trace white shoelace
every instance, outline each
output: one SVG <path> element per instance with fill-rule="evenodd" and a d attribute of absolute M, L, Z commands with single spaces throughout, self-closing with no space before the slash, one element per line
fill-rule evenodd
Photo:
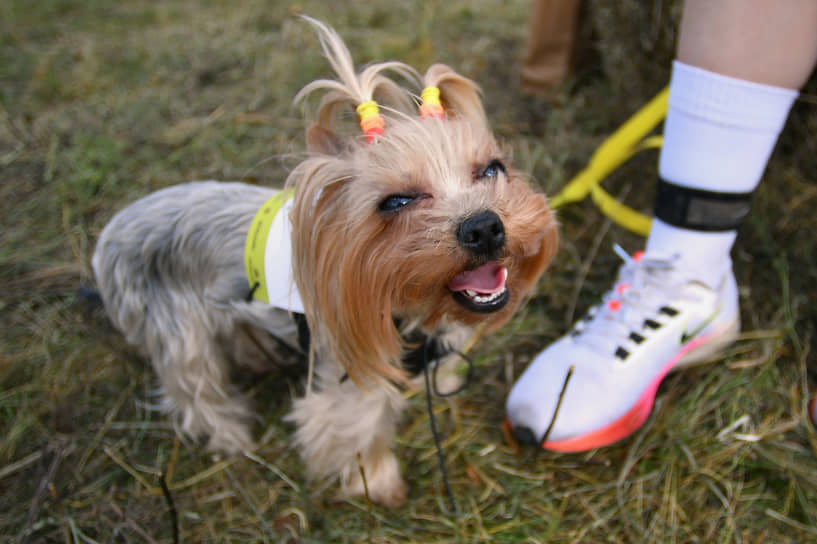
<path fill-rule="evenodd" d="M 682 292 L 682 287 L 689 279 L 675 267 L 678 255 L 643 254 L 638 257 L 632 257 L 616 244 L 614 249 L 624 262 L 619 272 L 617 280 L 613 288 L 604 295 L 601 302 L 590 309 L 587 315 L 575 325 L 573 336 L 576 342 L 583 344 L 600 353 L 608 355 L 614 352 L 616 348 L 626 342 L 631 332 L 642 330 L 645 320 L 649 319 L 663 324 L 664 317 L 659 313 L 659 309 Z"/>

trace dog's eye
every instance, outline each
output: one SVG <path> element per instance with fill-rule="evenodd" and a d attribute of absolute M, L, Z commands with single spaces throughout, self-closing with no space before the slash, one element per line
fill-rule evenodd
<path fill-rule="evenodd" d="M 498 160 L 492 160 L 482 171 L 479 176 L 481 178 L 491 178 L 495 179 L 499 176 L 500 172 L 504 174 L 506 171 L 505 166 Z"/>
<path fill-rule="evenodd" d="M 412 202 L 416 197 L 415 195 L 397 194 L 387 196 L 378 204 L 378 210 L 382 212 L 395 212 Z"/>

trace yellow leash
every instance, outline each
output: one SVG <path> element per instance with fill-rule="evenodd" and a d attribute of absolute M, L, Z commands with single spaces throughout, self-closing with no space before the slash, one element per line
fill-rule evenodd
<path fill-rule="evenodd" d="M 651 218 L 619 202 L 601 187 L 601 182 L 613 171 L 637 152 L 648 149 L 659 148 L 662 144 L 663 139 L 661 135 L 647 136 L 664 118 L 667 110 L 668 88 L 664 88 L 602 143 L 594 153 L 586 167 L 581 171 L 555 196 L 550 201 L 551 207 L 555 208 L 585 199 L 589 193 L 594 202 L 604 214 L 623 227 L 635 233 L 645 236 L 649 233 Z"/>

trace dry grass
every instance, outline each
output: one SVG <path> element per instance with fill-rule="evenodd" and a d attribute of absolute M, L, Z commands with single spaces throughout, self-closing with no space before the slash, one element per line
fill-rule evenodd
<path fill-rule="evenodd" d="M 178 441 L 164 419 L 147 406 L 154 383 L 152 375 L 95 316 L 84 316 L 76 288 L 89 281 L 89 259 L 101 226 L 124 203 L 170 183 L 209 178 L 279 184 L 302 145 L 303 118 L 289 101 L 301 84 L 328 73 L 312 33 L 290 15 L 298 10 L 329 21 L 345 36 L 359 61 L 397 57 L 423 68 L 433 61 L 446 61 L 482 83 L 493 124 L 516 151 L 517 162 L 552 194 L 583 164 L 598 142 L 662 84 L 649 63 L 623 66 L 627 58 L 651 58 L 655 66 L 667 66 L 668 17 L 676 12 L 668 2 L 616 3 L 631 16 L 597 6 L 599 57 L 544 116 L 542 101 L 521 98 L 516 77 L 528 2 L 353 2 L 154 2 L 46 1 L 7 0 L 0 5 L 0 326 L 0 537 L 7 542 L 172 542 L 174 525 L 161 485 L 163 478 L 174 501 L 182 542 L 800 542 L 817 541 L 817 433 L 803 419 L 817 343 L 817 256 L 813 239 L 817 193 L 817 118 L 813 83 L 786 128 L 735 252 L 745 329 L 744 337 L 714 364 L 673 375 L 663 384 L 654 414 L 640 433 L 616 446 L 578 455 L 513 451 L 504 441 L 499 427 L 510 382 L 536 350 L 559 335 L 607 285 L 617 263 L 609 248 L 614 241 L 634 250 L 640 241 L 606 222 L 589 203 L 560 211 L 566 244 L 531 304 L 499 335 L 477 346 L 478 379 L 465 394 L 435 404 L 459 512 L 448 514 L 422 399 L 413 399 L 397 444 L 411 488 L 407 507 L 391 512 L 359 500 L 333 501 L 332 492 L 309 485 L 280 418 L 287 410 L 293 381 L 270 375 L 255 386 L 263 444 L 253 457 L 216 459 Z M 648 209 L 656 156 L 636 157 L 606 183 L 611 190 Z"/>

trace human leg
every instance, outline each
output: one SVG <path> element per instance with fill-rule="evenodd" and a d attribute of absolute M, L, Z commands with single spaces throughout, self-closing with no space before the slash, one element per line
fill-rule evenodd
<path fill-rule="evenodd" d="M 657 387 L 670 369 L 710 356 L 734 339 L 739 329 L 736 288 L 729 255 L 740 220 L 748 210 L 749 197 L 758 183 L 798 89 L 813 68 L 817 52 L 817 3 L 804 1 L 782 2 L 729 0 L 721 2 L 691 0 L 685 5 L 677 60 L 674 66 L 660 165 L 655 217 L 643 257 L 624 256 L 625 263 L 613 288 L 568 334 L 541 352 L 516 383 L 507 402 L 508 419 L 518 439 L 560 451 L 580 451 L 613 443 L 635 431 L 649 415 Z M 553 419 L 562 384 L 570 366 L 574 369 L 557 416 Z"/>
<path fill-rule="evenodd" d="M 809 77 L 817 60 L 817 4 L 812 0 L 717 0 L 686 0 L 679 35 L 677 59 L 686 64 L 729 77 L 789 89 L 799 89 Z"/>
<path fill-rule="evenodd" d="M 578 29 L 579 11 L 581 0 L 535 0 L 531 5 L 530 20 L 521 73 L 522 86 L 525 91 L 532 94 L 541 93 L 553 93 L 565 80 L 568 76 L 576 47 L 576 37 Z"/>
<path fill-rule="evenodd" d="M 673 67 L 669 107 L 664 129 L 664 142 L 659 167 L 661 181 L 672 184 L 669 188 L 679 187 L 720 193 L 749 195 L 757 186 L 798 89 L 805 83 L 817 60 L 817 2 L 806 0 L 775 2 L 767 0 L 727 0 L 721 1 L 689 0 L 685 3 L 679 39 L 677 59 Z M 671 248 L 682 253 L 686 265 L 698 269 L 701 279 L 712 282 L 724 272 L 712 263 L 727 267 L 737 229 L 692 225 L 660 207 L 646 246 L 648 251 Z M 672 206 L 671 200 L 660 204 Z"/>

